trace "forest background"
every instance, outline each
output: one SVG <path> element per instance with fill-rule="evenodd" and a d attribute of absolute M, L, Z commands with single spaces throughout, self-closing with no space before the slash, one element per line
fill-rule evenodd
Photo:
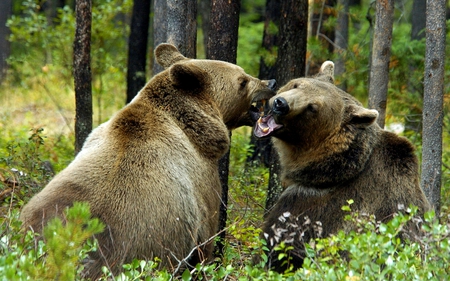
<path fill-rule="evenodd" d="M 44 265 L 43 253 L 51 254 L 50 239 L 42 248 L 19 242 L 17 215 L 21 207 L 34 194 L 44 187 L 51 177 L 69 164 L 75 153 L 75 133 L 74 129 L 75 101 L 73 70 L 73 46 L 75 31 L 75 1 L 15 1 L 10 1 L 12 14 L 8 16 L 9 48 L 1 78 L 0 97 L 1 110 L 0 115 L 0 152 L 1 252 L 0 267 L 10 270 L 17 277 L 19 272 L 32 276 L 31 264 L 35 271 L 43 270 L 50 276 L 64 265 L 55 265 L 55 269 Z M 188 279 L 196 274 L 213 279 L 221 275 L 239 278 L 291 278 L 294 273 L 277 275 L 257 266 L 249 266 L 248 257 L 262 247 L 257 237 L 264 213 L 270 174 L 266 165 L 251 165 L 254 148 L 250 140 L 251 128 L 243 128 L 233 133 L 229 172 L 229 199 L 225 249 L 219 264 L 213 267 L 204 267 L 183 276 Z M 335 275 L 345 278 L 354 276 L 380 278 L 395 274 L 379 266 L 395 256 L 393 268 L 404 268 L 409 273 L 414 265 L 415 271 L 435 277 L 448 272 L 448 259 L 440 255 L 450 248 L 444 241 L 448 236 L 450 185 L 449 86 L 447 82 L 444 87 L 441 203 L 439 208 L 440 222 L 430 222 L 430 238 L 418 246 L 412 243 L 406 247 L 395 244 L 386 245 L 381 238 L 387 234 L 366 239 L 368 246 L 385 252 L 384 256 L 378 256 L 371 269 L 367 269 L 362 261 L 357 264 L 349 262 L 362 259 L 356 255 L 372 256 L 362 247 L 355 251 L 353 260 L 343 261 L 335 253 L 339 247 L 347 248 L 357 239 L 361 245 L 361 235 L 368 234 L 366 227 L 352 236 L 339 240 L 330 248 L 327 240 L 317 242 L 312 252 L 314 262 L 306 267 L 309 272 L 298 272 L 294 274 L 308 274 L 311 279 L 315 272 L 324 279 L 328 265 Z M 333 37 L 338 13 L 344 8 L 334 3 L 318 1 L 310 3 L 310 15 L 316 14 L 316 23 L 310 22 L 305 61 L 305 75 L 315 74 L 319 65 L 326 60 L 344 60 L 345 72 L 337 73 L 336 82 L 367 106 L 368 102 L 371 47 L 373 37 L 375 10 L 375 2 L 363 1 L 349 6 L 349 34 L 347 48 L 341 52 L 335 52 Z M 396 1 L 395 5 L 389 73 L 388 100 L 386 114 L 386 128 L 409 138 L 416 146 L 419 159 L 422 155 L 422 129 L 423 87 L 425 60 L 425 37 L 423 31 L 413 36 L 412 20 L 426 14 L 413 15 L 413 1 Z M 129 38 L 133 4 L 132 0 L 103 0 L 93 2 L 91 56 L 93 112 L 93 128 L 104 122 L 125 104 L 127 99 L 127 69 Z M 262 57 L 266 64 L 275 64 L 277 54 L 262 47 L 266 1 L 241 1 L 236 62 L 253 76 L 260 76 Z M 137 263 L 128 266 L 127 276 L 158 276 L 162 278 L 168 275 L 153 272 L 153 263 Z M 65 260 L 75 260 L 67 272 L 78 272 L 83 249 L 96 247 L 82 240 L 75 244 L 80 250 Z M 206 58 L 206 49 L 201 24 L 202 20 L 200 11 L 196 49 L 196 58 Z M 150 79 L 154 71 L 152 51 L 154 47 L 153 38 L 150 33 L 148 44 L 147 72 L 142 74 L 146 80 Z M 399 226 L 394 224 L 386 228 L 395 234 Z M 449 76 L 450 66 L 446 58 L 445 78 Z M 379 224 L 369 219 L 370 224 L 379 231 Z M 150 21 L 150 32 L 156 32 L 154 23 Z M 25 249 L 34 249 L 31 256 L 25 254 Z M 402 254 L 409 257 L 408 262 L 401 259 Z M 319 259 L 324 253 L 329 255 L 327 259 Z"/>

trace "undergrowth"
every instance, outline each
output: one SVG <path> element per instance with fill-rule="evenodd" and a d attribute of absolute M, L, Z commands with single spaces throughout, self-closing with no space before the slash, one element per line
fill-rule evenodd
<path fill-rule="evenodd" d="M 437 220 L 432 212 L 426 214 L 422 226 L 422 237 L 403 241 L 396 237 L 407 221 L 417 222 L 414 207 L 409 208 L 405 214 L 400 213 L 387 223 L 380 223 L 372 216 L 351 212 L 351 202 L 342 208 L 349 212 L 346 219 L 355 221 L 358 228 L 349 232 L 341 231 L 330 237 L 310 241 L 306 244 L 307 254 L 303 267 L 297 271 L 289 270 L 279 273 L 266 269 L 267 247 L 261 237 L 261 225 L 264 201 L 264 191 L 268 177 L 266 168 L 249 166 L 245 160 L 249 153 L 245 129 L 233 137 L 233 147 L 230 160 L 236 163 L 230 171 L 230 204 L 226 239 L 223 255 L 210 264 L 202 264 L 173 276 L 164 270 L 157 271 L 158 260 L 136 260 L 123 266 L 124 272 L 114 277 L 105 266 L 103 280 L 317 280 L 443 280 L 450 272 L 448 252 L 450 252 L 450 220 L 446 216 Z M 0 228 L 0 280 L 82 280 L 80 273 L 83 267 L 83 260 L 89 252 L 98 249 L 92 235 L 102 231 L 103 225 L 95 218 L 90 218 L 89 207 L 80 203 L 67 210 L 64 223 L 57 219 L 52 221 L 43 235 L 43 239 L 36 242 L 34 233 L 20 231 L 21 224 L 18 219 L 19 210 L 25 200 L 44 186 L 51 176 L 42 165 L 46 139 L 41 129 L 33 129 L 27 139 L 10 144 L 10 154 L 0 154 L 3 179 L 4 172 L 12 169 L 19 174 L 14 192 L 2 199 L 2 213 Z M 277 258 L 289 264 L 290 241 L 279 241 Z M 2 191 L 8 189 L 8 182 L 2 181 Z"/>

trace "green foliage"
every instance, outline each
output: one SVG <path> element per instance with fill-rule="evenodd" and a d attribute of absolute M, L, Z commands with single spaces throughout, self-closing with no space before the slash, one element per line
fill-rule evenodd
<path fill-rule="evenodd" d="M 355 213 L 350 213 L 348 218 L 357 224 L 357 229 L 349 232 L 340 231 L 335 235 L 327 238 L 315 240 L 308 244 L 310 256 L 305 259 L 303 268 L 294 273 L 296 278 L 306 278 L 310 280 L 437 280 L 443 280 L 450 272 L 448 265 L 448 257 L 444 253 L 450 250 L 449 243 L 450 233 L 448 224 L 440 224 L 435 218 L 433 212 L 426 213 L 422 228 L 423 232 L 419 238 L 411 234 L 412 239 L 403 241 L 397 235 L 409 222 L 417 223 L 420 219 L 414 216 L 417 208 L 409 208 L 405 214 L 399 214 L 387 223 L 378 223 L 373 216 Z"/>
<path fill-rule="evenodd" d="M 65 117 L 65 127 L 72 127 L 73 116 L 65 114 L 74 111 L 73 105 L 66 105 L 64 101 L 73 101 L 72 50 L 75 25 L 74 12 L 68 7 L 58 10 L 57 18 L 49 20 L 40 7 L 45 1 L 25 0 L 15 16 L 7 22 L 11 30 L 12 55 L 8 60 L 10 66 L 8 79 L 0 90 L 0 97 L 5 109 L 17 103 L 25 105 L 18 111 L 2 111 L 0 118 L 0 192 L 1 196 L 0 241 L 0 280 L 42 280 L 47 279 L 80 280 L 81 261 L 88 251 L 97 249 L 95 242 L 87 238 L 102 229 L 98 220 L 89 220 L 86 206 L 76 206 L 67 213 L 65 223 L 55 220 L 48 227 L 43 240 L 35 243 L 35 234 L 20 232 L 19 209 L 27 199 L 42 188 L 51 177 L 46 165 L 49 160 L 57 173 L 73 159 L 73 131 L 59 132 L 51 128 L 58 122 L 45 122 L 35 115 L 37 109 L 56 112 Z M 403 241 L 397 238 L 399 231 L 410 221 L 415 222 L 414 209 L 384 224 L 377 222 L 371 215 L 351 213 L 351 202 L 343 208 L 348 212 L 348 219 L 358 225 L 356 229 L 347 233 L 342 231 L 331 237 L 311 241 L 306 244 L 308 256 L 302 269 L 281 274 L 268 270 L 265 266 L 267 259 L 265 242 L 259 238 L 269 174 L 266 168 L 248 165 L 247 160 L 252 148 L 249 144 L 249 130 L 242 129 L 233 132 L 230 167 L 228 225 L 223 257 L 210 264 L 197 265 L 194 269 L 179 272 L 180 276 L 174 277 L 165 270 L 158 270 L 158 259 L 151 261 L 135 260 L 123 266 L 124 272 L 114 277 L 105 267 L 103 280 L 227 280 L 437 280 L 445 280 L 450 273 L 448 263 L 449 242 L 450 162 L 450 135 L 444 130 L 444 140 L 442 178 L 442 203 L 440 223 L 432 213 L 426 214 L 421 238 Z M 93 88 L 96 123 L 102 122 L 124 104 L 128 25 L 132 0 L 101 0 L 93 2 L 92 57 Z M 420 87 L 423 80 L 424 41 L 409 41 L 410 24 L 398 18 L 394 23 L 387 122 L 420 121 L 422 94 Z M 346 82 L 349 92 L 363 102 L 367 101 L 371 29 L 368 21 L 361 16 L 368 13 L 367 3 L 359 7 L 351 7 L 349 48 L 344 54 L 347 71 L 336 80 L 338 84 Z M 239 34 L 237 63 L 253 76 L 258 76 L 260 56 L 269 64 L 276 61 L 276 48 L 270 52 L 262 50 L 264 0 L 242 2 Z M 314 36 L 308 39 L 308 59 L 317 65 L 327 59 L 336 59 L 336 54 L 330 53 L 323 40 Z M 288 253 L 292 246 L 288 243 L 282 243 L 277 247 L 279 259 L 289 262 Z M 404 133 L 417 146 L 420 157 L 421 135 L 414 131 Z M 446 94 L 444 123 L 450 123 L 448 95 Z M 336 21 L 331 17 L 324 27 L 332 28 Z M 269 32 L 276 33 L 277 27 L 271 23 Z M 446 63 L 446 76 L 450 76 L 450 63 Z M 449 93 L 450 85 L 445 84 L 445 93 Z M 18 113 L 26 116 L 18 121 Z M 411 72 L 410 64 L 418 69 Z M 418 84 L 407 84 L 412 80 Z"/>
<path fill-rule="evenodd" d="M 28 131 L 17 132 L 9 137 L 7 133 L 0 140 L 0 191 L 3 196 L 0 199 L 0 214 L 4 214 L 12 206 L 22 206 L 24 202 L 46 185 L 54 174 L 54 170 L 59 171 L 62 165 L 66 166 L 73 157 L 73 142 L 61 136 L 60 141 L 51 143 L 50 147 L 46 141 L 47 137 L 43 134 L 44 128 L 36 128 Z M 54 168 L 49 160 L 59 160 Z"/>
<path fill-rule="evenodd" d="M 93 235 L 102 232 L 104 227 L 97 218 L 91 220 L 90 215 L 89 206 L 85 203 L 75 203 L 73 207 L 65 210 L 64 224 L 59 218 L 55 218 L 49 222 L 44 231 L 43 240 L 35 241 L 37 235 L 31 231 L 25 233 L 20 230 L 20 222 L 17 220 L 18 214 L 17 210 L 14 210 L 9 220 L 4 220 L 1 225 L 0 269 L 2 273 L 1 276 L 2 280 L 74 280 L 82 269 L 82 260 L 87 257 L 87 253 L 91 251 L 95 251 L 97 246 L 95 241 L 89 240 Z"/>
<path fill-rule="evenodd" d="M 10 38 L 12 54 L 8 60 L 10 67 L 8 75 L 9 83 L 29 89 L 36 87 L 36 84 L 48 91 L 49 80 L 55 84 L 67 86 L 73 84 L 72 68 L 73 52 L 73 43 L 75 31 L 75 20 L 74 11 L 68 6 L 58 10 L 58 16 L 52 20 L 48 20 L 45 13 L 41 11 L 41 0 L 23 0 L 21 15 L 14 15 L 9 19 L 7 24 L 11 30 Z M 129 33 L 128 23 L 120 19 L 126 19 L 125 15 L 130 13 L 132 5 L 132 0 L 104 0 L 93 2 L 92 13 L 91 48 L 91 60 L 93 100 L 97 124 L 104 122 L 106 118 L 110 116 L 112 112 L 103 113 L 103 107 L 110 108 L 116 110 L 124 105 L 125 99 L 125 81 L 127 65 L 127 37 Z M 29 76 L 31 79 L 22 79 Z"/>

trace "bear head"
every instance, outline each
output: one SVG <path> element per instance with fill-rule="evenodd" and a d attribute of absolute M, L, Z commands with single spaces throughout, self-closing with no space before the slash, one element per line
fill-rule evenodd
<path fill-rule="evenodd" d="M 259 116 L 257 107 L 251 105 L 268 99 L 274 95 L 275 80 L 260 80 L 248 74 L 240 67 L 234 64 L 218 60 L 196 59 L 190 59 L 183 56 L 174 45 L 164 43 L 159 45 L 155 50 L 155 56 L 158 63 L 169 71 L 169 75 L 170 83 L 179 90 L 187 90 L 191 95 L 202 94 L 207 91 L 213 101 L 218 107 L 224 122 L 229 130 L 245 125 L 252 126 Z"/>
<path fill-rule="evenodd" d="M 377 138 L 377 132 L 381 129 L 375 122 L 378 116 L 378 111 L 364 108 L 360 102 L 334 85 L 334 65 L 330 60 L 322 65 L 319 73 L 316 77 L 294 79 L 279 89 L 276 95 L 269 100 L 267 112 L 257 122 L 254 128 L 254 135 L 259 138 L 273 136 L 272 141 L 280 157 L 280 163 L 284 171 L 282 177 L 285 186 L 298 181 L 319 187 L 327 186 L 333 182 L 346 180 L 362 170 L 370 155 Z M 327 165 L 328 175 L 320 178 L 313 171 L 323 170 Z M 287 174 L 287 171 L 296 171 L 295 175 Z M 343 163 L 342 159 L 352 159 Z M 312 176 L 307 178 L 303 172 Z M 343 170 L 348 172 L 342 174 Z M 333 178 L 329 174 L 334 174 Z"/>

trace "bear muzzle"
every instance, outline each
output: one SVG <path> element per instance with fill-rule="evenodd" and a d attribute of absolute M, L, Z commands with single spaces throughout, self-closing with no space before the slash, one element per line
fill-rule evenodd
<path fill-rule="evenodd" d="M 273 114 L 280 115 L 286 115 L 289 111 L 289 105 L 287 101 L 282 97 L 277 97 L 273 102 L 272 110 Z"/>

